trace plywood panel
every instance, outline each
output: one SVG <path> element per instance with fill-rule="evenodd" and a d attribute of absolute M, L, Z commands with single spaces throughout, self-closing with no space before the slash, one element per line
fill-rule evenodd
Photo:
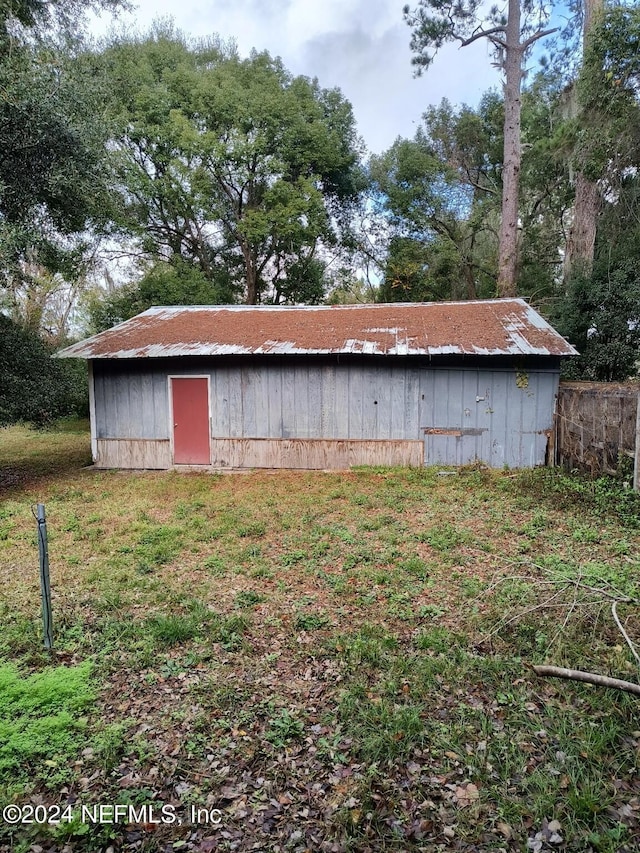
<path fill-rule="evenodd" d="M 166 440 L 126 439 L 122 440 L 110 439 L 97 439 L 97 457 L 94 465 L 99 468 L 138 469 L 166 469 L 171 468 L 170 442 Z"/>
<path fill-rule="evenodd" d="M 375 441 L 288 439 L 214 439 L 212 443 L 212 467 L 235 468 L 292 468 L 334 470 L 347 469 L 355 465 L 421 466 L 423 459 L 423 446 L 421 441 Z"/>

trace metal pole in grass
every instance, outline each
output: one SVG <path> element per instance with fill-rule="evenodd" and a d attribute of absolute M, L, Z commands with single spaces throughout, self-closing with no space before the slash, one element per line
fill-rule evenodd
<path fill-rule="evenodd" d="M 45 508 L 44 504 L 37 504 L 37 513 L 36 517 L 38 529 L 38 539 L 40 563 L 40 578 L 42 605 L 42 612 L 44 635 L 44 646 L 48 651 L 53 645 L 53 634 L 51 604 L 51 596 L 49 570 L 48 545 L 46 523 Z"/>

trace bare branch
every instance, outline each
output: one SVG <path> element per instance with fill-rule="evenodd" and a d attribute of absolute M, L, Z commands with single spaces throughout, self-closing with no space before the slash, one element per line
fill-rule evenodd
<path fill-rule="evenodd" d="M 466 40 L 461 40 L 461 47 L 467 46 L 479 39 L 484 37 L 488 38 L 497 33 L 506 33 L 506 25 L 502 25 L 486 30 L 480 30 Z"/>
<path fill-rule="evenodd" d="M 599 686 L 607 687 L 624 691 L 640 696 L 640 685 L 630 682 L 597 674 L 553 666 L 533 666 L 532 668 L 536 675 L 543 677 L 553 677 L 584 682 Z"/>
<path fill-rule="evenodd" d="M 622 634 L 634 657 L 640 666 L 640 657 L 627 633 L 621 623 L 617 614 L 617 602 L 614 601 L 611 608 L 612 614 L 617 626 Z"/>
<path fill-rule="evenodd" d="M 524 41 L 521 45 L 521 49 L 524 51 L 530 46 L 538 40 L 548 35 L 552 34 L 560 29 L 558 26 L 554 28 L 541 31 L 536 33 Z"/>

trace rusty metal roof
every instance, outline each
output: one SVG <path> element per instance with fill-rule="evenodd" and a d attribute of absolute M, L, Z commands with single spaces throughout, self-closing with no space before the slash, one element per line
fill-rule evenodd
<path fill-rule="evenodd" d="M 287 307 L 279 306 L 204 306 L 154 307 L 123 323 L 60 351 L 59 356 L 92 359 L 152 358 L 182 356 L 212 356 L 246 354 L 304 354 L 441 355 L 535 355 L 568 356 L 577 354 L 575 349 L 563 338 L 523 299 L 497 299 L 491 300 L 456 302 Z"/>

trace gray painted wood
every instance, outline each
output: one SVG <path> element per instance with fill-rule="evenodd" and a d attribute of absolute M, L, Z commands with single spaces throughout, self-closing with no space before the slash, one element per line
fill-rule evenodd
<path fill-rule="evenodd" d="M 461 465 L 480 460 L 494 467 L 519 467 L 543 464 L 558 382 L 557 370 L 482 369 L 475 367 L 418 367 L 403 361 L 342 363 L 324 363 L 275 357 L 270 360 L 248 359 L 243 362 L 201 362 L 187 368 L 179 358 L 162 365 L 139 362 L 115 367 L 94 361 L 96 439 L 167 440 L 171 434 L 167 375 L 209 375 L 211 379 L 211 430 L 213 439 L 286 439 L 424 442 L 425 464 Z"/>
<path fill-rule="evenodd" d="M 468 464 L 480 459 L 493 467 L 527 467 L 544 464 L 548 435 L 552 425 L 553 408 L 558 379 L 557 372 L 481 371 L 447 369 L 440 371 L 423 371 L 422 386 L 425 397 L 422 410 L 423 428 L 434 431 L 425 433 L 425 464 Z"/>

